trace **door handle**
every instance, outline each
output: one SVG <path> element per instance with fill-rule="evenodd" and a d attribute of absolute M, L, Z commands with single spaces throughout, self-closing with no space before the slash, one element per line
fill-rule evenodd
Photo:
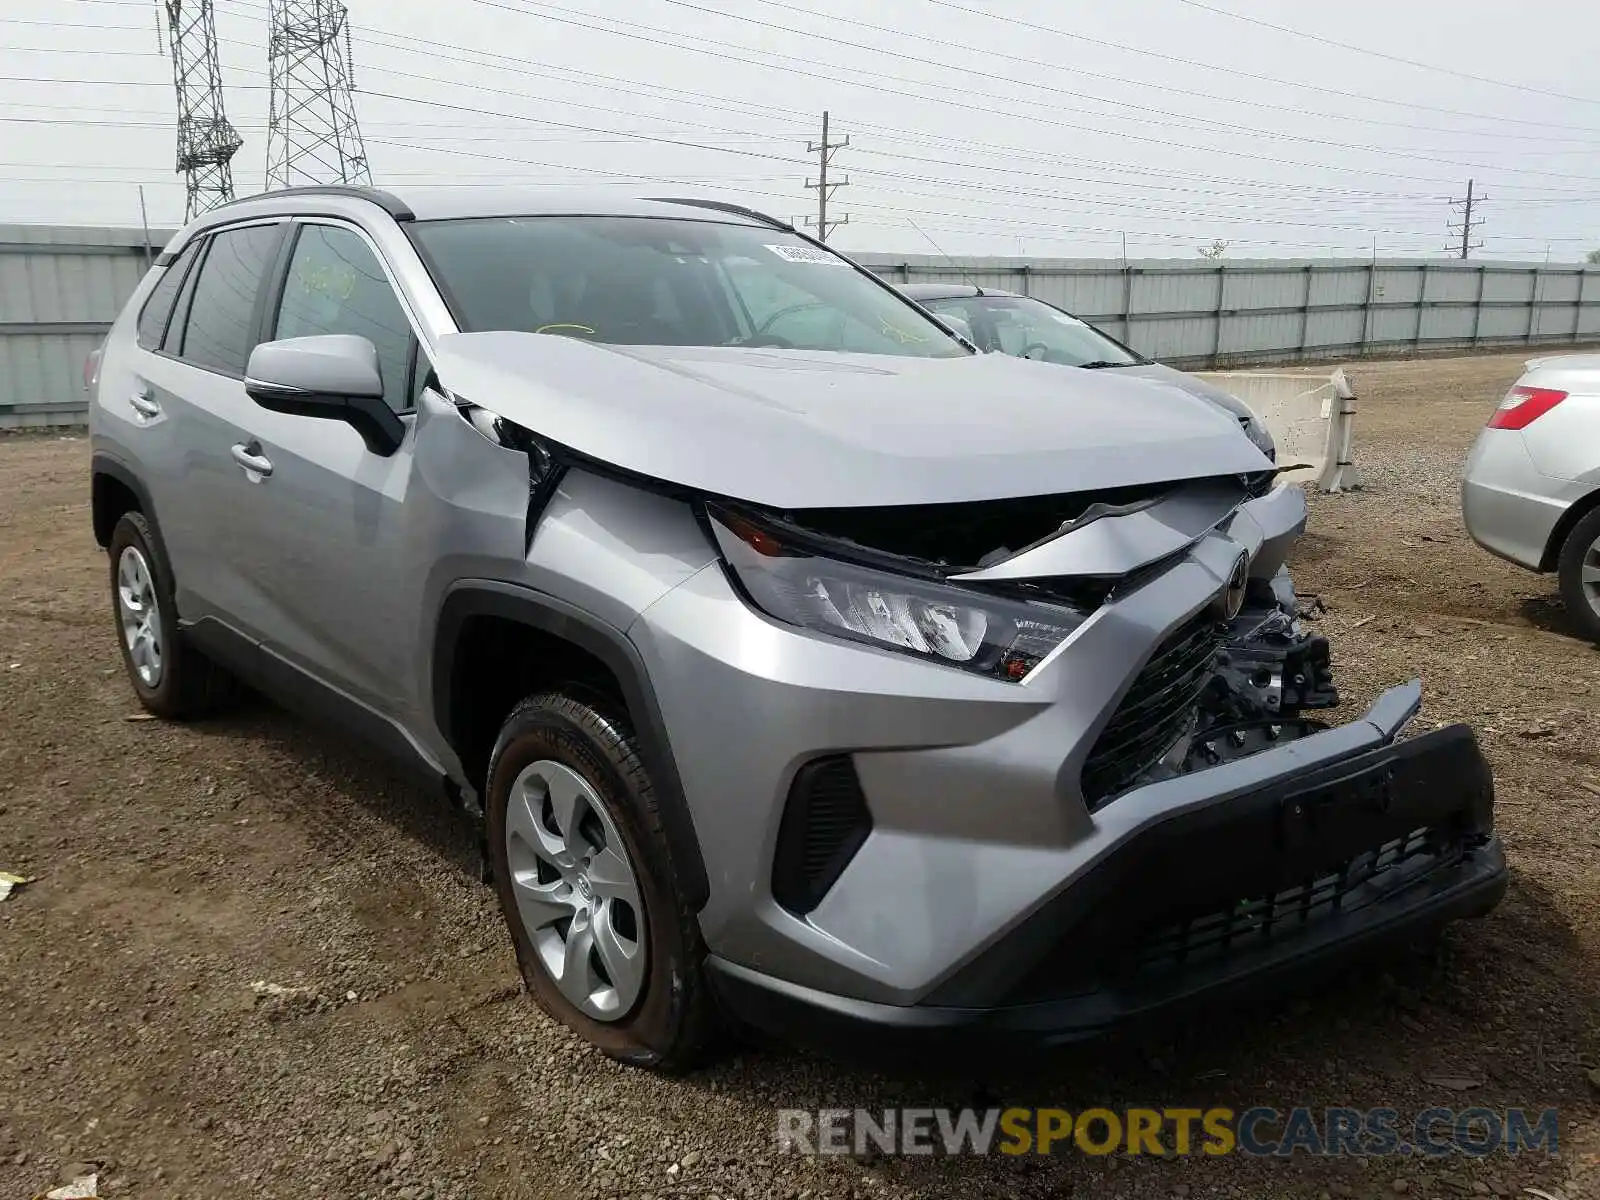
<path fill-rule="evenodd" d="M 259 442 L 253 441 L 247 444 L 236 444 L 231 447 L 231 454 L 234 461 L 249 474 L 263 478 L 270 476 L 273 470 L 272 461 L 259 453 L 261 449 Z"/>
<path fill-rule="evenodd" d="M 162 411 L 160 404 L 154 399 L 147 390 L 135 391 L 129 399 L 130 405 L 138 415 L 146 419 L 152 419 L 160 415 Z"/>

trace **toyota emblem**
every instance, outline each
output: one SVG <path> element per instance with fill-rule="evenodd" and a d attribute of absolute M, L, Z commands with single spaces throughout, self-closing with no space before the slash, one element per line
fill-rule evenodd
<path fill-rule="evenodd" d="M 1237 616 L 1243 605 L 1248 581 L 1249 561 L 1247 554 L 1241 551 L 1235 561 L 1226 586 L 1217 598 L 1217 605 L 1224 619 L 1230 620 Z"/>

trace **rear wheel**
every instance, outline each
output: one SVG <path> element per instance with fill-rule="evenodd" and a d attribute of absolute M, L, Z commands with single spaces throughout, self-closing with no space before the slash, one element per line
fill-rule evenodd
<path fill-rule="evenodd" d="M 234 680 L 185 640 L 177 625 L 171 572 L 143 515 L 135 511 L 119 517 L 108 545 L 112 603 L 123 661 L 130 682 L 143 707 L 156 715 L 176 719 L 191 719 L 215 713 L 234 698 Z"/>
<path fill-rule="evenodd" d="M 710 1042 L 715 1021 L 702 967 L 705 953 L 694 915 L 683 900 L 660 824 L 653 789 L 627 722 L 606 705 L 555 691 L 528 698 L 506 720 L 491 759 L 487 800 L 488 840 L 497 894 L 528 989 L 543 1009 L 615 1059 L 661 1071 L 678 1071 L 694 1065 Z"/>
<path fill-rule="evenodd" d="M 1600 508 L 1581 518 L 1569 533 L 1560 552 L 1558 570 L 1560 591 L 1568 617 L 1577 631 L 1590 640 L 1600 643 Z"/>

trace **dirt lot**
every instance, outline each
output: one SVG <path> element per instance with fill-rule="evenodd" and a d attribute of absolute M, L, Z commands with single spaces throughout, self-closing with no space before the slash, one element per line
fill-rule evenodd
<path fill-rule="evenodd" d="M 1359 453 L 1369 490 L 1315 500 L 1297 582 L 1329 605 L 1319 624 L 1333 639 L 1348 716 L 1385 685 L 1419 674 L 1426 682 L 1425 720 L 1475 723 L 1498 772 L 1500 821 L 1514 874 L 1509 898 L 1491 918 L 1452 931 L 1441 949 L 1361 972 L 1305 1001 L 1079 1053 L 1027 1078 L 1010 1068 L 970 1084 L 887 1077 L 776 1049 L 744 1053 L 678 1082 L 653 1079 L 586 1052 L 524 1000 L 490 892 L 473 880 L 471 830 L 435 802 L 298 721 L 260 704 L 227 721 L 187 729 L 139 719 L 113 643 L 103 561 L 88 532 L 86 441 L 41 436 L 0 440 L 0 865 L 39 877 L 0 906 L 1 1197 L 32 1197 L 77 1163 L 99 1166 L 102 1192 L 143 1197 L 638 1197 L 1361 1196 L 1600 1195 L 1600 965 L 1600 656 L 1564 635 L 1551 584 L 1477 552 L 1459 527 L 1455 487 L 1461 457 L 1521 360 L 1505 356 L 1357 365 Z M 1561 1156 L 1320 1161 L 1093 1159 L 1071 1154 L 1046 1161 L 806 1159 L 774 1153 L 775 1108 L 974 1104 L 1393 1107 L 1408 1116 L 1432 1105 L 1561 1108 Z M 260 999 L 253 982 L 306 990 Z"/>

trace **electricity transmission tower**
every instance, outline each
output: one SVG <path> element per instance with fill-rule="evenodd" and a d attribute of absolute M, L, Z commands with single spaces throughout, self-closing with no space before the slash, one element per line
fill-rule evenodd
<path fill-rule="evenodd" d="M 817 192 L 817 214 L 806 218 L 806 226 L 817 229 L 818 240 L 826 242 L 835 229 L 849 222 L 848 214 L 830 219 L 828 215 L 828 204 L 835 190 L 850 183 L 848 178 L 829 180 L 829 167 L 835 152 L 850 145 L 848 135 L 841 142 L 829 142 L 830 120 L 827 110 L 822 113 L 822 134 L 820 143 L 808 143 L 807 152 L 819 155 L 819 177 L 814 181 L 808 178 L 804 187 Z"/>
<path fill-rule="evenodd" d="M 211 0 L 157 0 L 166 17 L 173 68 L 177 106 L 176 171 L 186 176 L 186 220 L 234 198 L 231 160 L 243 142 L 225 116 L 214 14 Z"/>
<path fill-rule="evenodd" d="M 1481 248 L 1484 243 L 1471 241 L 1473 231 L 1483 224 L 1483 217 L 1473 219 L 1474 205 L 1488 198 L 1481 195 L 1474 195 L 1474 181 L 1469 179 L 1464 200 L 1450 199 L 1452 209 L 1462 207 L 1462 217 L 1459 223 L 1459 242 L 1454 241 L 1458 223 L 1452 220 L 1447 226 L 1452 236 L 1452 243 L 1445 246 L 1445 250 L 1453 250 L 1458 252 L 1460 258 L 1464 259 L 1468 258 L 1470 250 Z"/>
<path fill-rule="evenodd" d="M 346 6 L 336 0 L 269 0 L 270 102 L 266 178 L 267 190 L 307 183 L 371 183 L 371 178 L 353 102 L 353 58 Z"/>

